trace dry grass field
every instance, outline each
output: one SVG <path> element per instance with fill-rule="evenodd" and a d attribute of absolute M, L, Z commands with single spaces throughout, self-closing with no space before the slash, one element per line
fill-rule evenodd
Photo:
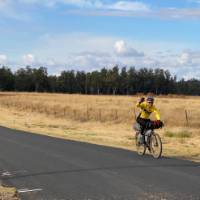
<path fill-rule="evenodd" d="M 10 187 L 6 187 L 0 186 L 0 200 L 19 200 L 17 192 L 15 188 Z"/>
<path fill-rule="evenodd" d="M 134 132 L 132 128 L 134 121 L 134 111 L 139 112 L 135 107 L 137 101 L 140 96 L 93 96 L 56 94 L 32 93 L 0 93 L 0 125 L 21 130 L 62 138 L 88 142 L 133 150 L 135 150 Z M 161 117 L 165 124 L 164 128 L 156 131 L 161 135 L 164 147 L 164 156 L 177 157 L 196 161 L 200 162 L 200 111 L 200 97 L 175 96 L 171 95 L 169 96 L 158 96 L 155 103 L 161 114 Z"/>

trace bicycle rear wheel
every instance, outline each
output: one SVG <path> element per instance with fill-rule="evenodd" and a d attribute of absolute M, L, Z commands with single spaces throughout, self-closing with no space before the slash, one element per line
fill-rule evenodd
<path fill-rule="evenodd" d="M 137 153 L 140 155 L 144 155 L 146 151 L 146 145 L 145 144 L 141 144 L 140 141 L 140 133 L 136 132 L 136 139 L 135 137 L 136 145 Z"/>
<path fill-rule="evenodd" d="M 159 135 L 155 133 L 153 133 L 150 138 L 150 146 L 151 154 L 152 154 L 154 158 L 160 158 L 162 154 L 162 143 L 161 139 Z"/>

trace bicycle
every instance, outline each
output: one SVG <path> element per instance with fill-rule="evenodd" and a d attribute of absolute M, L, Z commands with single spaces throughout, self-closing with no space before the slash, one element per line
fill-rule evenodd
<path fill-rule="evenodd" d="M 155 158 L 160 158 L 162 154 L 162 142 L 160 137 L 159 134 L 155 133 L 154 130 L 155 129 L 150 129 L 144 130 L 144 137 L 141 133 L 141 128 L 139 124 L 137 122 L 135 126 L 136 127 L 134 127 L 136 131 L 135 137 L 137 153 L 140 155 L 145 155 L 146 151 L 146 149 L 148 149 L 151 155 Z M 141 137 L 145 138 L 143 142 L 141 142 Z"/>

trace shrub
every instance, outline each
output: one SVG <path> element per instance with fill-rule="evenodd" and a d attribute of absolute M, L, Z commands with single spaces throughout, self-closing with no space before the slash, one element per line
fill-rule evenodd
<path fill-rule="evenodd" d="M 175 133 L 170 131 L 166 131 L 164 135 L 167 137 L 175 137 Z"/>
<path fill-rule="evenodd" d="M 184 131 L 178 132 L 177 137 L 180 138 L 190 138 L 192 134 L 186 130 L 182 130 Z"/>
<path fill-rule="evenodd" d="M 192 136 L 191 132 L 190 132 L 186 130 L 183 130 L 178 132 L 166 131 L 164 135 L 167 137 L 173 138 L 171 137 L 178 138 L 190 138 Z"/>

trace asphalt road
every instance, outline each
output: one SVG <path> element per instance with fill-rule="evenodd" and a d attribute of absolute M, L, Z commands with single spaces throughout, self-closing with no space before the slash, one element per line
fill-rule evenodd
<path fill-rule="evenodd" d="M 1 181 L 5 184 L 15 186 L 18 190 L 22 199 L 43 200 L 135 200 L 156 199 L 163 200 L 189 200 L 191 199 L 200 200 L 200 164 L 187 161 L 165 158 L 157 160 L 150 156 L 146 156 L 142 157 L 133 152 L 129 151 L 83 143 L 63 140 L 44 136 L 21 132 L 0 127 L 0 165 Z"/>

